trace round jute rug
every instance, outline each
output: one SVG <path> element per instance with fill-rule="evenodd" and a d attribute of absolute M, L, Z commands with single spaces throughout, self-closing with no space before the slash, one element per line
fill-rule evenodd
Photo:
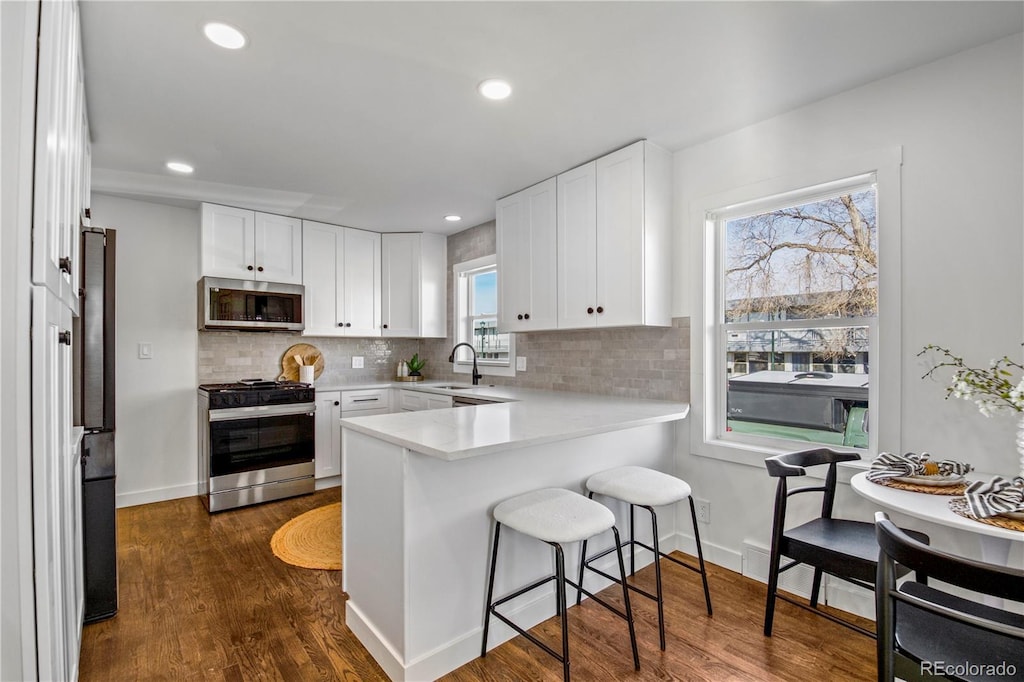
<path fill-rule="evenodd" d="M 273 553 L 280 559 L 289 564 L 305 568 L 333 570 L 342 570 L 341 519 L 341 503 L 334 503 L 304 513 L 288 521 L 276 531 L 270 542 Z"/>

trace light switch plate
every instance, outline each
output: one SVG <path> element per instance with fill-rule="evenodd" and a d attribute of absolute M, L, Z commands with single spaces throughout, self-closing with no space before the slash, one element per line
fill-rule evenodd
<path fill-rule="evenodd" d="M 138 359 L 153 359 L 153 347 L 151 342 L 138 342 Z"/>
<path fill-rule="evenodd" d="M 352 356 L 352 369 L 359 369 L 364 368 L 364 356 Z"/>
<path fill-rule="evenodd" d="M 527 358 L 524 356 L 516 356 L 516 371 L 526 371 L 527 367 Z"/>

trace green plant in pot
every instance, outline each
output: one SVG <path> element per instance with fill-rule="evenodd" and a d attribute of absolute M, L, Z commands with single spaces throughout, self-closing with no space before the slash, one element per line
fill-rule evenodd
<path fill-rule="evenodd" d="M 406 361 L 406 364 L 409 371 L 409 376 L 414 377 L 422 376 L 420 371 L 425 366 L 426 360 L 419 357 L 418 353 L 415 353 L 410 360 Z"/>

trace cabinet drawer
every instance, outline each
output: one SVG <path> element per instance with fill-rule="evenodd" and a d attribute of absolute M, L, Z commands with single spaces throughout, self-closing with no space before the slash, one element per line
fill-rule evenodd
<path fill-rule="evenodd" d="M 391 413 L 390 407 L 379 407 L 377 408 L 373 408 L 342 412 L 341 414 L 341 418 L 360 417 Z"/>
<path fill-rule="evenodd" d="M 343 413 L 379 408 L 390 408 L 390 389 L 386 388 L 380 389 L 371 389 L 351 391 L 343 391 L 341 395 L 341 409 Z"/>

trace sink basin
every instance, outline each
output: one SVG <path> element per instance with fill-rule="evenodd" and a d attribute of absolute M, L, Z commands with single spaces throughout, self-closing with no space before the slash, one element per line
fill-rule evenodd
<path fill-rule="evenodd" d="M 444 385 L 428 386 L 428 388 L 442 389 L 447 390 L 457 390 L 475 388 L 471 385 L 455 384 L 450 385 Z"/>

